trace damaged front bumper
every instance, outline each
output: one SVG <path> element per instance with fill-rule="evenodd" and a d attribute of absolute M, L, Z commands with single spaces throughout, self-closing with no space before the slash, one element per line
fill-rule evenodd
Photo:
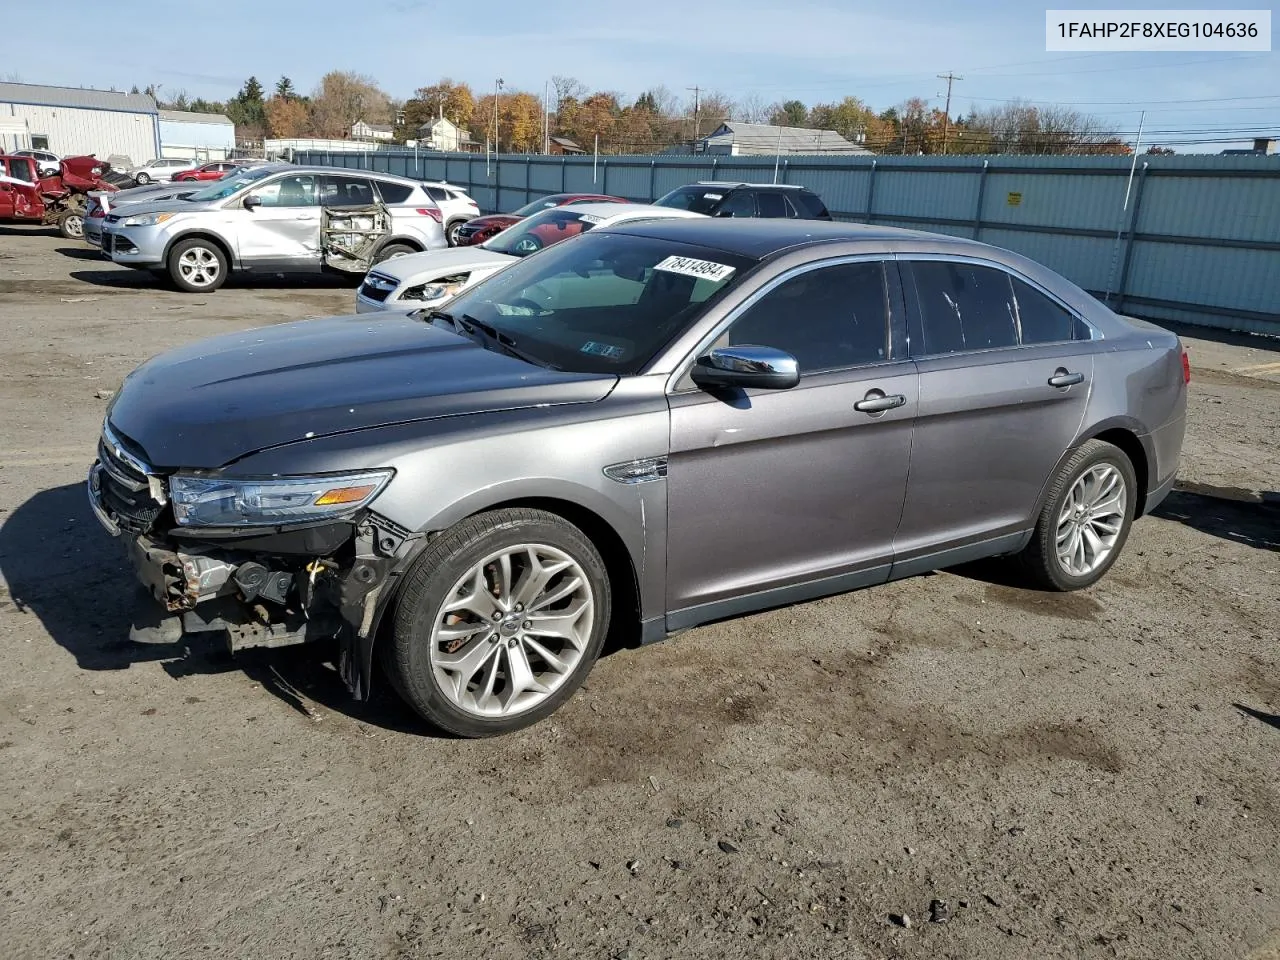
<path fill-rule="evenodd" d="M 152 475 L 140 476 L 110 456 L 110 451 L 91 467 L 86 488 L 93 512 L 107 532 L 122 539 L 134 572 L 146 595 L 135 612 L 129 638 L 139 643 L 175 644 L 188 634 L 222 633 L 231 652 L 258 647 L 274 647 L 328 640 L 339 641 L 339 672 L 357 699 L 369 695 L 373 638 L 395 582 L 408 565 L 417 538 L 369 512 L 353 519 L 310 526 L 193 533 L 166 528 L 163 483 Z"/>

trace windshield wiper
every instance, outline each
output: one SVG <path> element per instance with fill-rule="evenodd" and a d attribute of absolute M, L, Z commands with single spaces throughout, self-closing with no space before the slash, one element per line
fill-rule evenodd
<path fill-rule="evenodd" d="M 442 310 L 429 308 L 421 308 L 414 314 L 429 322 L 439 319 L 447 322 L 456 329 L 455 330 L 459 328 L 459 324 L 452 314 Z"/>
<path fill-rule="evenodd" d="M 499 347 L 501 351 L 508 355 L 534 365 L 553 370 L 557 370 L 561 368 L 542 359 L 533 356 L 519 349 L 514 339 L 489 324 L 465 314 L 461 317 L 461 327 L 469 333 L 477 330 Z"/>

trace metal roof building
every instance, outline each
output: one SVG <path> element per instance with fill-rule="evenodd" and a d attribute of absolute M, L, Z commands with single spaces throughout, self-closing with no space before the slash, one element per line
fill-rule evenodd
<path fill-rule="evenodd" d="M 122 155 L 139 164 L 160 155 L 159 118 L 156 104 L 152 96 L 100 90 L 2 82 L 0 86 L 0 120 L 7 129 L 25 127 L 26 146 L 47 150 L 64 156 L 92 154 L 104 159 L 113 155 Z"/>
<path fill-rule="evenodd" d="M 710 134 L 698 141 L 693 152 L 735 156 L 755 156 L 833 154 L 871 156 L 871 151 L 846 139 L 835 131 L 727 121 Z"/>
<path fill-rule="evenodd" d="M 162 157 L 192 159 L 204 162 L 228 159 L 236 147 L 234 123 L 225 115 L 161 109 L 159 113 L 159 133 Z"/>

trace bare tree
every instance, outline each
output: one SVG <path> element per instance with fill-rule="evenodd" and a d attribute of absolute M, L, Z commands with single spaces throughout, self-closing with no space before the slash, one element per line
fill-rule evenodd
<path fill-rule="evenodd" d="M 551 80 L 552 86 L 555 91 L 557 110 L 564 104 L 566 100 L 582 101 L 588 93 L 589 89 L 586 84 L 571 76 L 559 75 L 554 75 Z"/>
<path fill-rule="evenodd" d="M 750 92 L 734 102 L 730 116 L 734 120 L 749 123 L 769 123 L 773 109 L 757 92 Z"/>

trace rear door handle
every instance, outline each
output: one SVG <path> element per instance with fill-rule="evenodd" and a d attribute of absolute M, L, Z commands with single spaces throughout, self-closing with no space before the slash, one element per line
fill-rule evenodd
<path fill-rule="evenodd" d="M 869 413 L 881 413 L 905 405 L 907 401 L 906 396 L 901 394 L 893 395 L 886 395 L 878 389 L 870 390 L 864 399 L 854 404 L 854 409 L 860 412 Z"/>
<path fill-rule="evenodd" d="M 306 214 L 300 214 L 295 217 L 296 220 L 303 221 L 310 221 L 318 219 L 315 215 Z"/>
<path fill-rule="evenodd" d="M 1084 374 L 1079 372 L 1072 373 L 1063 368 L 1058 368 L 1053 375 L 1048 380 L 1048 384 L 1055 387 L 1066 387 L 1084 382 Z"/>

